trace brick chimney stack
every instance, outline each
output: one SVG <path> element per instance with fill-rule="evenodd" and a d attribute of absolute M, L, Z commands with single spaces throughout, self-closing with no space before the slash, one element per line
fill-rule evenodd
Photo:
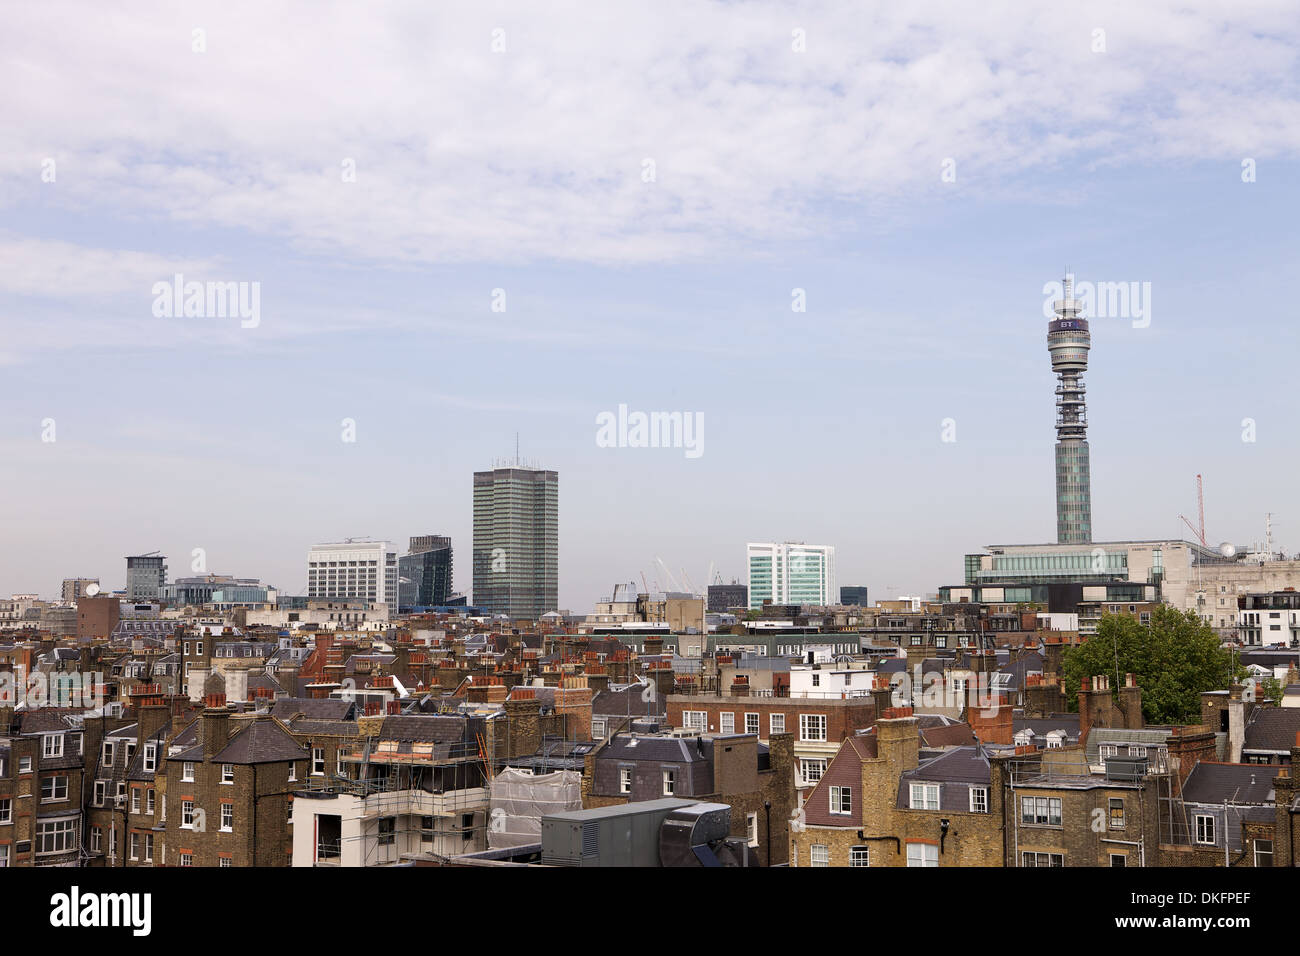
<path fill-rule="evenodd" d="M 1123 719 L 1123 728 L 1128 729 L 1142 729 L 1145 725 L 1142 709 L 1142 692 L 1136 683 L 1135 674 L 1129 673 L 1125 675 L 1125 684 L 1120 688 L 1118 705 Z"/>
<path fill-rule="evenodd" d="M 203 712 L 201 728 L 202 744 L 204 757 L 210 760 L 226 747 L 229 740 L 229 711 L 222 706 L 218 709 L 213 703 L 221 695 L 209 695 L 208 706 Z"/>

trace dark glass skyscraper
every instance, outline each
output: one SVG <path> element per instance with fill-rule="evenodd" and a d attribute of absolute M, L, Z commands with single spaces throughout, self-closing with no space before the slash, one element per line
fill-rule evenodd
<path fill-rule="evenodd" d="M 536 619 L 558 607 L 558 472 L 515 466 L 474 473 L 473 603 L 491 614 L 504 614 L 514 619 Z"/>
<path fill-rule="evenodd" d="M 399 609 L 405 611 L 414 607 L 442 606 L 448 604 L 452 590 L 453 554 L 450 537 L 435 535 L 411 537 L 409 553 L 398 558 L 399 592 Z"/>
<path fill-rule="evenodd" d="M 1057 531 L 1058 544 L 1089 543 L 1092 539 L 1090 496 L 1090 469 L 1084 382 L 1081 377 L 1087 368 L 1090 340 L 1089 323 L 1080 316 L 1081 308 L 1079 301 L 1073 298 L 1073 275 L 1066 274 L 1063 284 L 1063 298 L 1052 303 L 1056 318 L 1049 321 L 1048 346 L 1053 370 L 1058 379 L 1056 405 L 1057 442 L 1055 452 Z"/>

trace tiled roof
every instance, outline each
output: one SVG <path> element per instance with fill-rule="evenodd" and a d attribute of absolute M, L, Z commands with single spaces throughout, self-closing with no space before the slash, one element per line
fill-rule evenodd
<path fill-rule="evenodd" d="M 1300 731 L 1300 708 L 1288 707 L 1257 707 L 1247 722 L 1244 737 L 1244 750 L 1277 754 L 1287 754 L 1297 743 L 1297 735 Z"/>
<path fill-rule="evenodd" d="M 1235 803 L 1242 804 L 1273 804 L 1275 799 L 1274 780 L 1279 768 L 1275 766 L 1251 764 L 1235 764 L 1200 761 L 1192 770 L 1183 786 L 1183 800 L 1188 803 L 1211 804 Z"/>
<path fill-rule="evenodd" d="M 232 737 L 226 747 L 213 758 L 213 762 L 246 765 L 305 759 L 307 755 L 305 748 L 297 743 L 278 721 L 272 718 L 256 718 L 252 720 L 233 722 L 247 724 Z"/>
<path fill-rule="evenodd" d="M 280 698 L 275 700 L 270 712 L 271 716 L 287 721 L 299 713 L 311 720 L 346 720 L 353 715 L 356 703 L 344 699 L 330 698 L 319 699 L 309 698 Z"/>

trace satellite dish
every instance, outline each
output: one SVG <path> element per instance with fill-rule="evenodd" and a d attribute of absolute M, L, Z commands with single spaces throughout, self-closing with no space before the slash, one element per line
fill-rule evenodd
<path fill-rule="evenodd" d="M 1235 556 L 1236 552 L 1236 546 L 1230 542 L 1226 541 L 1219 545 L 1219 552 L 1223 557 L 1228 558 Z"/>
<path fill-rule="evenodd" d="M 91 597 L 97 595 L 100 591 L 99 585 L 92 583 L 87 585 L 84 592 L 86 596 Z"/>

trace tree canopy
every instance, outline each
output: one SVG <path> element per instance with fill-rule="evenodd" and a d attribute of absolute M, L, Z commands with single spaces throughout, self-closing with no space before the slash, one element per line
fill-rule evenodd
<path fill-rule="evenodd" d="M 1065 650 L 1062 665 L 1064 683 L 1072 708 L 1077 708 L 1077 695 L 1082 678 L 1108 674 L 1112 679 L 1112 688 L 1117 692 L 1125 674 L 1133 673 L 1142 692 L 1144 718 L 1148 724 L 1199 723 L 1201 692 L 1225 689 L 1244 671 L 1220 645 L 1221 641 L 1212 628 L 1192 611 L 1181 611 L 1163 603 L 1155 608 L 1147 625 L 1132 616 L 1109 614 L 1102 616 L 1097 634 L 1082 644 Z"/>

